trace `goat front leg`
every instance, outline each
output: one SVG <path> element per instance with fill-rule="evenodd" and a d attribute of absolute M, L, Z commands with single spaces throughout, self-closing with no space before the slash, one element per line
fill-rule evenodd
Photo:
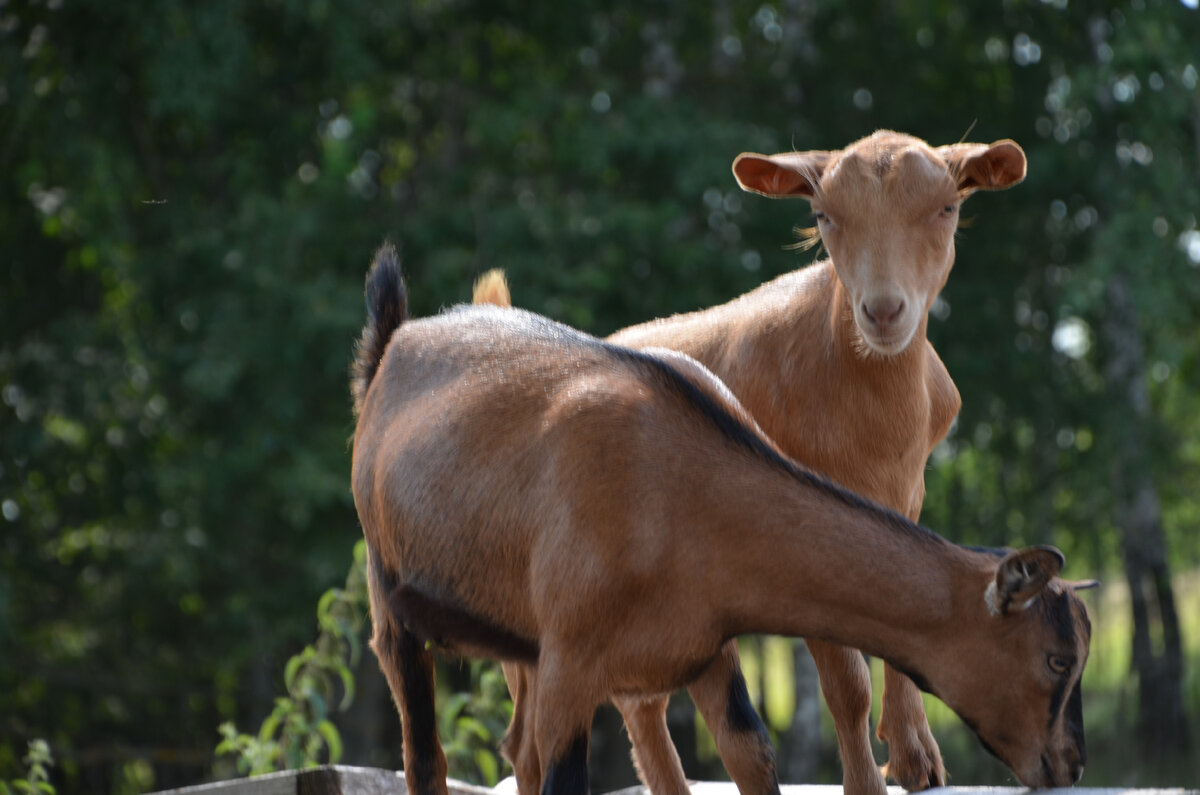
<path fill-rule="evenodd" d="M 529 667 L 526 682 L 531 688 L 533 731 L 542 768 L 541 795 L 589 795 L 589 781 L 587 761 L 591 724 L 598 701 L 584 683 L 595 680 L 572 666 L 563 664 L 563 657 L 543 648 L 536 671 Z"/>
<path fill-rule="evenodd" d="M 539 795 L 542 786 L 541 769 L 533 727 L 532 681 L 537 673 L 533 667 L 513 662 L 504 662 L 502 668 L 513 702 L 513 717 L 501 745 L 501 752 L 512 765 L 517 782 L 519 795 Z"/>
<path fill-rule="evenodd" d="M 822 691 L 834 722 L 843 768 L 844 791 L 846 795 L 886 795 L 886 784 L 873 756 L 870 739 L 871 684 L 869 667 L 861 652 L 839 645 L 813 639 L 805 639 L 816 666 Z"/>
<path fill-rule="evenodd" d="M 779 795 L 779 789 L 774 751 L 764 725 L 751 703 L 740 667 L 736 641 L 730 640 L 722 648 L 719 654 L 700 676 L 688 686 L 688 691 L 711 731 L 720 757 L 730 777 L 737 785 L 741 795 Z"/>
<path fill-rule="evenodd" d="M 908 790 L 916 791 L 945 785 L 946 773 L 939 749 L 928 724 L 919 690 L 909 678 L 885 663 L 884 668 L 884 688 L 877 737 L 888 744 L 889 761 L 882 769 L 883 773 Z M 922 477 L 906 513 L 907 518 L 915 522 L 919 519 L 925 491 L 925 485 Z"/>
<path fill-rule="evenodd" d="M 889 760 L 883 772 L 906 789 L 912 791 L 944 786 L 946 775 L 939 748 L 930 730 L 919 691 L 911 679 L 885 664 L 884 671 L 884 688 L 880 719 L 876 735 L 888 744 Z"/>
<path fill-rule="evenodd" d="M 631 741 L 634 763 L 642 782 L 653 795 L 688 795 L 689 789 L 678 754 L 670 737 L 666 720 L 667 696 L 614 698 L 614 703 L 622 715 Z"/>

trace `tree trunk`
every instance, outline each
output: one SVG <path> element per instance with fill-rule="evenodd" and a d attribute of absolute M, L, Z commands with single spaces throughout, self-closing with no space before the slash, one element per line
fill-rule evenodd
<path fill-rule="evenodd" d="M 803 640 L 796 640 L 793 647 L 794 655 L 795 696 L 796 702 L 791 725 L 779 740 L 779 776 L 781 783 L 814 783 L 819 769 L 821 746 L 821 705 L 818 674 L 814 663 Z"/>
<path fill-rule="evenodd" d="M 1109 350 L 1105 376 L 1112 398 L 1114 415 L 1109 425 L 1115 441 L 1111 473 L 1115 519 L 1121 530 L 1125 572 L 1129 582 L 1133 613 L 1132 666 L 1137 679 L 1139 696 L 1138 737 L 1147 759 L 1184 753 L 1190 748 L 1188 721 L 1183 707 L 1181 638 L 1162 529 L 1161 505 L 1150 465 L 1149 439 L 1151 415 L 1145 379 L 1145 362 L 1136 309 L 1130 295 L 1128 276 L 1119 270 L 1113 273 L 1107 287 L 1107 309 L 1103 330 Z"/>

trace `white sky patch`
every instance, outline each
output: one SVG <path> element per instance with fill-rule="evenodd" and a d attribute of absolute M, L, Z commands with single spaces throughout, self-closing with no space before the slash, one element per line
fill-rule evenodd
<path fill-rule="evenodd" d="M 1079 317 L 1069 316 L 1061 321 L 1055 326 L 1051 340 L 1053 348 L 1058 352 L 1073 359 L 1080 359 L 1085 356 L 1090 349 L 1091 343 L 1091 330 L 1087 323 Z"/>
<path fill-rule="evenodd" d="M 1190 261 L 1193 266 L 1200 265 L 1200 231 L 1194 230 L 1189 230 L 1180 234 L 1178 239 L 1180 247 L 1184 250 Z"/>

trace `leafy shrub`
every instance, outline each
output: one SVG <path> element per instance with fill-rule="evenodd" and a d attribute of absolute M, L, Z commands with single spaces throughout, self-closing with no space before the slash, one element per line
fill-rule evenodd
<path fill-rule="evenodd" d="M 13 795 L 17 793 L 28 795 L 39 793 L 46 795 L 55 795 L 55 788 L 49 781 L 49 771 L 53 764 L 53 759 L 48 743 L 40 738 L 29 742 L 28 751 L 23 760 L 26 765 L 27 773 L 26 778 L 8 782 L 0 781 L 0 795 Z"/>

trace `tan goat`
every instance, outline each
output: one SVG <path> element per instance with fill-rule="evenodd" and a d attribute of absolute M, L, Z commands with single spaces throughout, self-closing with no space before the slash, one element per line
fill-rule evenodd
<path fill-rule="evenodd" d="M 881 130 L 840 151 L 795 152 L 769 156 L 745 153 L 735 160 L 734 173 L 743 189 L 775 198 L 809 198 L 828 259 L 779 278 L 722 306 L 630 327 L 611 336 L 610 341 L 636 348 L 666 348 L 689 354 L 717 374 L 785 454 L 861 494 L 917 520 L 924 497 L 924 464 L 957 413 L 961 402 L 950 376 L 925 336 L 929 310 L 946 281 L 954 259 L 954 237 L 961 201 L 974 191 L 1008 188 L 1025 177 L 1025 157 L 1016 143 L 960 144 L 933 148 L 915 137 Z M 869 716 L 871 697 L 868 666 L 858 652 L 812 637 L 808 641 L 836 727 L 847 795 L 881 795 L 887 790 L 871 751 Z M 736 647 L 731 645 L 707 674 L 688 688 L 712 732 L 723 762 L 743 793 L 770 792 L 775 780 L 773 749 L 741 728 L 759 722 L 748 701 L 731 701 L 727 681 L 738 668 Z M 906 788 L 916 790 L 945 783 L 944 767 L 915 686 L 888 665 L 878 735 L 889 742 L 888 773 Z M 628 725 L 641 778 L 656 795 L 687 792 L 687 785 L 665 723 L 666 698 L 617 702 Z M 507 287 L 494 281 L 476 293 L 476 301 L 508 305 Z M 504 667 L 512 689 L 522 689 L 520 666 Z"/>
<path fill-rule="evenodd" d="M 1090 626 L 1084 606 L 1058 575 L 1064 560 L 1058 551 L 1044 546 L 1001 555 L 959 547 L 799 466 L 782 455 L 720 381 L 698 363 L 673 351 L 643 352 L 612 345 L 522 310 L 467 306 L 424 320 L 406 320 L 406 296 L 393 250 L 383 248 L 367 279 L 368 320 L 356 361 L 353 494 L 368 546 L 374 648 L 402 715 L 406 780 L 416 795 L 445 795 L 446 762 L 436 733 L 432 649 L 519 662 L 530 675 L 517 701 L 522 748 L 513 758 L 522 795 L 579 795 L 587 791 L 586 755 L 593 711 L 606 699 L 656 698 L 709 673 L 732 637 L 749 632 L 802 636 L 860 648 L 889 661 L 951 706 L 1026 786 L 1068 785 L 1078 780 L 1086 760 L 1079 681 L 1089 652 Z M 736 691 L 742 679 L 735 668 L 725 688 Z"/>

